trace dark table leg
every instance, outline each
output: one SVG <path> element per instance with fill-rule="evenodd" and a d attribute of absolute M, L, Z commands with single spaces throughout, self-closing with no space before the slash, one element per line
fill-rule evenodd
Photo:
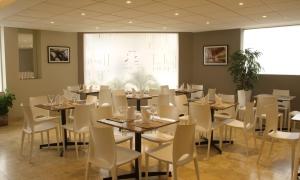
<path fill-rule="evenodd" d="M 141 106 L 140 103 L 141 105 L 141 100 L 139 99 L 137 99 L 137 105 L 136 103 L 137 108 L 136 106 L 138 112 L 139 111 L 141 110 Z"/>
<path fill-rule="evenodd" d="M 135 151 L 141 152 L 141 133 L 135 133 Z M 137 180 L 139 177 L 139 163 L 137 158 L 135 161 L 135 176 Z"/>

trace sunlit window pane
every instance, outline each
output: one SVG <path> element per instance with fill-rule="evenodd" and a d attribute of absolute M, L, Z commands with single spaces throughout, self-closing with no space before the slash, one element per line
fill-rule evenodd
<path fill-rule="evenodd" d="M 84 35 L 84 79 L 86 84 L 107 84 L 115 87 L 116 88 L 129 88 L 146 89 L 156 87 L 163 84 L 167 84 L 172 88 L 176 88 L 178 83 L 178 33 L 91 33 Z"/>
<path fill-rule="evenodd" d="M 252 48 L 263 53 L 259 60 L 263 68 L 260 74 L 270 74 L 293 75 L 300 75 L 299 66 L 300 68 L 300 56 L 297 54 L 300 52 L 300 48 L 299 44 L 300 40 L 300 26 L 287 26 L 283 27 L 267 28 L 244 30 L 244 48 Z"/>

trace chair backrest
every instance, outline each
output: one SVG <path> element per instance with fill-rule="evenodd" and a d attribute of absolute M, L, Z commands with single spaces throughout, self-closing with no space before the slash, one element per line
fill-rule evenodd
<path fill-rule="evenodd" d="M 100 89 L 99 94 L 99 104 L 100 106 L 104 104 L 108 104 L 112 105 L 112 97 L 111 90 L 109 89 Z"/>
<path fill-rule="evenodd" d="M 181 114 L 187 114 L 188 112 L 188 108 L 187 104 L 188 104 L 187 96 L 183 94 L 184 95 L 179 95 L 175 96 L 175 104 L 177 109 L 180 115 Z"/>
<path fill-rule="evenodd" d="M 254 104 L 252 101 L 250 104 L 250 102 L 246 104 L 245 108 L 245 112 L 243 113 L 243 117 L 242 117 L 244 124 L 244 128 L 248 130 L 253 130 L 253 131 L 255 130 L 256 122 L 255 117 Z"/>
<path fill-rule="evenodd" d="M 259 117 L 263 114 L 265 114 L 265 111 L 264 106 L 271 104 L 277 104 L 277 98 L 275 96 L 269 95 L 258 95 L 257 98 L 256 112 L 256 116 Z"/>
<path fill-rule="evenodd" d="M 23 125 L 23 129 L 30 132 L 34 132 L 34 122 L 33 117 L 32 110 L 30 106 L 25 106 L 21 103 L 20 105 L 23 111 L 23 119 L 24 117 Z"/>
<path fill-rule="evenodd" d="M 100 90 L 103 89 L 109 89 L 109 86 L 107 85 L 100 85 Z"/>
<path fill-rule="evenodd" d="M 290 96 L 290 90 L 283 90 L 277 89 L 273 89 L 273 94 L 275 97 L 286 96 Z M 283 102 L 278 102 L 278 105 L 282 107 L 285 107 L 289 109 L 290 107 L 290 101 L 281 101 Z"/>
<path fill-rule="evenodd" d="M 112 96 L 123 95 L 125 95 L 125 90 L 123 89 L 118 89 L 116 90 L 112 90 Z"/>
<path fill-rule="evenodd" d="M 195 125 L 194 124 L 190 125 L 177 125 L 177 126 L 173 142 L 173 163 L 177 165 L 180 165 L 182 161 L 182 163 L 188 162 L 188 161 L 193 159 L 195 151 Z"/>
<path fill-rule="evenodd" d="M 46 104 L 48 103 L 48 99 L 47 96 L 39 96 L 35 97 L 29 97 L 29 104 L 31 108 L 33 117 L 35 118 L 39 116 L 49 116 L 50 114 L 51 113 L 47 110 L 46 110 L 39 108 L 35 107 L 35 105 L 42 104 Z"/>
<path fill-rule="evenodd" d="M 178 112 L 175 106 L 171 106 L 170 105 L 166 106 L 159 106 L 158 111 L 158 113 L 159 117 L 164 118 L 172 119 L 174 120 L 178 120 Z M 174 134 L 174 133 L 176 129 L 177 124 L 170 124 L 172 125 L 165 126 L 158 129 L 161 132 L 172 134 Z"/>
<path fill-rule="evenodd" d="M 169 94 L 169 86 L 167 85 L 164 85 L 160 86 L 160 94 Z"/>
<path fill-rule="evenodd" d="M 208 89 L 208 95 L 207 93 L 208 97 L 208 100 L 211 101 L 215 101 L 215 99 L 216 89 L 210 89 L 212 88 Z"/>
<path fill-rule="evenodd" d="M 170 101 L 169 100 L 169 94 L 160 94 L 158 97 L 158 106 L 168 106 Z"/>
<path fill-rule="evenodd" d="M 86 104 L 93 104 L 97 103 L 98 99 L 97 96 L 89 95 L 88 95 L 86 99 Z"/>
<path fill-rule="evenodd" d="M 196 125 L 201 127 L 207 130 L 211 130 L 212 126 L 212 119 L 211 114 L 210 105 L 206 103 L 204 104 L 194 103 L 190 103 L 189 114 L 191 123 L 195 123 Z"/>
<path fill-rule="evenodd" d="M 90 111 L 93 106 L 91 105 L 81 104 L 83 105 L 75 105 L 75 108 L 73 112 L 74 114 L 74 120 L 73 125 L 74 131 L 79 130 L 83 128 L 85 128 L 89 126 L 90 120 Z"/>
<path fill-rule="evenodd" d="M 218 110 L 217 113 L 225 113 L 229 115 L 230 115 L 231 118 L 236 118 L 237 113 L 236 110 L 235 106 L 222 110 Z M 234 95 L 222 94 L 217 95 L 221 98 L 223 103 L 235 103 L 235 97 Z"/>
<path fill-rule="evenodd" d="M 264 133 L 269 133 L 271 131 L 277 131 L 278 127 L 278 107 L 277 103 L 271 103 L 273 104 L 268 104 L 263 107 L 266 114 L 266 124 L 265 128 Z"/>
<path fill-rule="evenodd" d="M 104 106 L 100 106 L 96 108 L 92 108 L 91 111 L 90 116 L 91 114 L 90 118 L 91 117 L 90 119 L 93 126 L 98 125 L 101 123 L 97 123 L 97 120 L 103 119 L 112 118 L 113 115 L 112 110 L 112 106 L 110 105 L 102 105 Z"/>
<path fill-rule="evenodd" d="M 94 127 L 90 126 L 90 134 L 89 149 L 89 153 L 88 157 L 90 161 L 94 159 L 98 161 L 95 161 L 101 164 L 97 164 L 102 168 L 110 168 L 115 165 L 116 161 L 116 148 L 113 130 L 111 127 Z"/>
<path fill-rule="evenodd" d="M 125 111 L 128 107 L 128 103 L 127 98 L 125 95 L 113 95 L 113 111 L 114 113 L 118 113 L 121 109 L 125 109 Z"/>
<path fill-rule="evenodd" d="M 63 97 L 68 100 L 80 100 L 80 94 L 75 93 L 68 90 L 63 89 Z"/>

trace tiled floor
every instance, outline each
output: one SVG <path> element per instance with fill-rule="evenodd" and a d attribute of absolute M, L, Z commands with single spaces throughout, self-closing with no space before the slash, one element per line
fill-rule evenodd
<path fill-rule="evenodd" d="M 75 149 L 69 149 L 64 157 L 60 157 L 56 149 L 44 149 L 40 150 L 38 146 L 40 143 L 40 136 L 37 135 L 34 148 L 33 157 L 33 163 L 29 164 L 25 157 L 21 157 L 19 152 L 20 148 L 20 138 L 22 125 L 22 121 L 10 120 L 9 126 L 4 127 L 0 127 L 0 180 L 22 180 L 41 179 L 43 180 L 84 179 L 85 166 L 87 153 L 80 151 L 80 157 L 76 160 Z M 290 150 L 288 144 L 277 142 L 274 147 L 273 152 L 268 159 L 268 152 L 269 144 L 267 144 L 260 165 L 256 165 L 257 156 L 257 152 L 254 148 L 253 142 L 251 139 L 249 154 L 248 158 L 246 155 L 242 137 L 239 131 L 236 132 L 234 145 L 226 144 L 223 147 L 223 154 L 219 154 L 214 150 L 211 151 L 211 158 L 208 160 L 205 159 L 207 146 L 202 146 L 197 148 L 200 168 L 200 178 L 203 180 L 230 180 L 239 179 L 243 180 L 252 179 L 258 179 L 267 180 L 271 179 L 282 180 L 290 179 Z M 185 179 L 187 180 L 196 179 L 193 164 L 191 163 L 180 168 L 178 173 L 179 179 Z M 94 166 L 91 171 L 91 175 L 90 179 L 97 179 L 98 169 Z M 143 149 L 153 147 L 156 145 L 143 141 Z M 125 170 L 129 170 L 129 166 L 123 166 L 119 172 L 120 173 Z M 157 164 L 154 160 L 152 163 L 153 169 Z M 260 139 L 257 140 L 258 147 L 260 147 Z M 28 148 L 25 148 L 25 152 L 28 152 Z M 160 178 L 165 180 L 165 177 Z"/>

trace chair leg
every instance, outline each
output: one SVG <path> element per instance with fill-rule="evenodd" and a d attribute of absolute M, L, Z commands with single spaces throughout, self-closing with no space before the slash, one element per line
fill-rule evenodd
<path fill-rule="evenodd" d="M 209 131 L 208 134 L 208 138 L 207 136 L 208 142 L 208 146 L 207 155 L 207 159 L 209 159 L 210 153 L 211 141 L 211 137 L 212 131 Z"/>
<path fill-rule="evenodd" d="M 254 145 L 255 149 L 257 149 L 256 136 L 255 132 L 252 132 L 252 134 L 254 141 Z"/>
<path fill-rule="evenodd" d="M 41 143 L 44 144 L 43 132 L 40 132 L 41 138 Z"/>
<path fill-rule="evenodd" d="M 272 150 L 273 148 L 274 140 L 275 139 L 271 138 L 271 144 L 268 155 L 268 159 L 271 155 Z"/>
<path fill-rule="evenodd" d="M 280 118 L 280 131 L 282 131 L 283 125 L 283 115 L 281 114 L 279 118 Z"/>
<path fill-rule="evenodd" d="M 169 171 L 170 173 L 169 168 L 169 163 L 166 163 L 166 179 L 168 179 L 169 175 Z"/>
<path fill-rule="evenodd" d="M 78 150 L 77 137 L 77 133 L 76 132 L 72 132 L 74 133 L 74 140 L 75 144 L 76 156 L 78 159 Z"/>
<path fill-rule="evenodd" d="M 195 171 L 197 179 L 198 180 L 200 179 L 199 173 L 200 175 L 199 171 L 198 162 L 197 158 L 194 158 L 194 163 Z"/>
<path fill-rule="evenodd" d="M 59 151 L 59 129 L 57 128 L 55 128 L 56 137 L 57 145 L 57 151 Z"/>
<path fill-rule="evenodd" d="M 149 168 L 148 170 L 149 166 L 149 157 L 146 153 L 145 156 L 145 180 L 148 180 L 148 174 Z"/>
<path fill-rule="evenodd" d="M 222 151 L 223 139 L 223 132 L 224 134 L 223 126 L 220 126 L 219 131 L 220 136 L 219 134 L 220 137 L 219 138 L 219 147 Z"/>
<path fill-rule="evenodd" d="M 112 180 L 117 180 L 117 167 L 113 167 L 111 170 Z"/>
<path fill-rule="evenodd" d="M 248 156 L 249 155 L 248 150 L 248 141 L 247 132 L 244 130 L 243 134 L 244 136 L 246 148 L 246 155 Z"/>
<path fill-rule="evenodd" d="M 293 176 L 294 165 L 295 157 L 295 149 L 296 143 L 292 143 L 291 146 L 291 179 L 295 178 Z"/>
<path fill-rule="evenodd" d="M 133 139 L 132 137 L 129 141 L 130 144 L 129 144 L 131 151 L 133 148 Z"/>
<path fill-rule="evenodd" d="M 31 137 L 30 144 L 30 149 L 29 158 L 29 162 L 31 162 L 32 153 L 33 149 L 34 139 L 34 133 L 31 133 L 30 136 Z"/>
<path fill-rule="evenodd" d="M 289 115 L 288 118 L 288 131 L 291 131 L 291 115 Z"/>
<path fill-rule="evenodd" d="M 86 146 L 85 137 L 85 133 L 83 133 L 83 148 L 87 147 Z"/>
<path fill-rule="evenodd" d="M 20 155 L 23 155 L 23 149 L 24 143 L 25 133 L 26 132 L 22 131 L 21 140 L 21 146 Z"/>
<path fill-rule="evenodd" d="M 177 180 L 177 168 L 175 164 L 173 164 L 173 180 Z"/>
<path fill-rule="evenodd" d="M 87 162 L 85 176 L 85 180 L 88 180 L 89 174 L 89 170 L 91 166 L 91 163 L 89 162 Z"/>
<path fill-rule="evenodd" d="M 257 163 L 259 163 L 262 153 L 265 142 L 265 137 L 263 137 L 263 139 L 260 150 L 257 161 Z M 264 134 L 264 136 L 265 136 L 265 135 Z"/>
<path fill-rule="evenodd" d="M 142 171 L 141 173 L 142 169 L 141 168 L 142 158 L 140 155 L 138 158 L 138 162 L 139 176 L 139 180 L 142 180 Z"/>

